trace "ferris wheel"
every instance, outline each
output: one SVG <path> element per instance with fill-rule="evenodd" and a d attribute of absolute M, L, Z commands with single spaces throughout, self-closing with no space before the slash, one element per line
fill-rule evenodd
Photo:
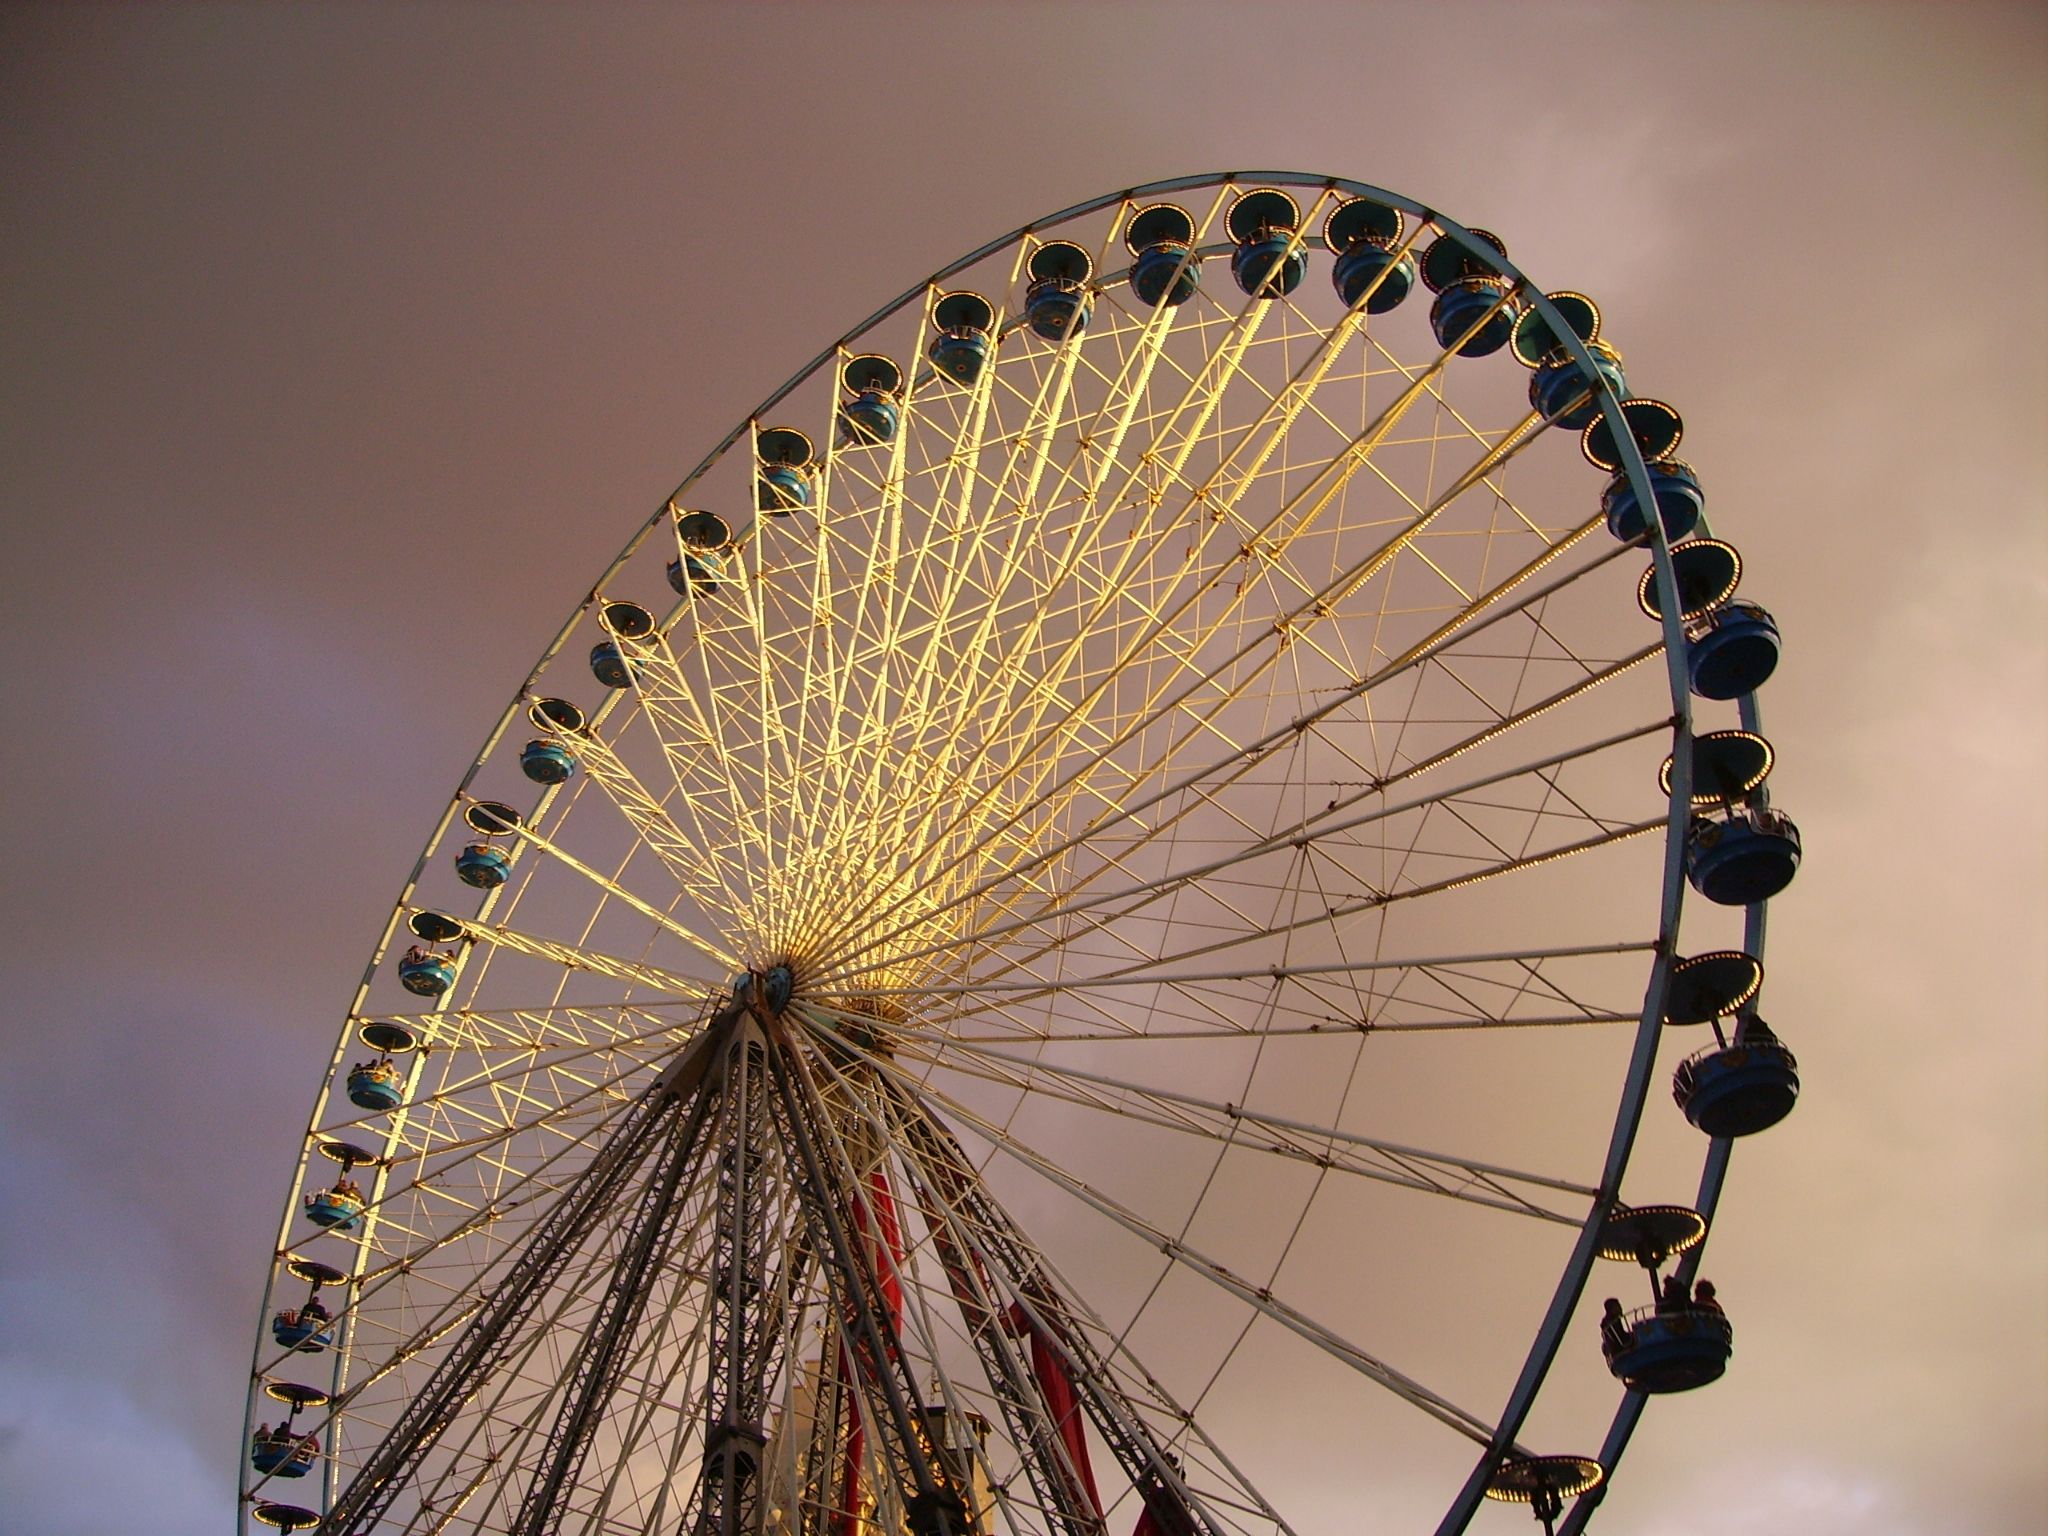
<path fill-rule="evenodd" d="M 1388 191 L 1327 177 L 1195 176 L 1094 199 L 990 243 L 916 286 L 818 356 L 717 445 L 597 579 L 505 709 L 428 841 L 365 972 L 316 1102 L 265 1292 L 242 1455 L 241 1522 L 289 1530 L 789 1536 L 1212 1536 L 1469 1526 L 1487 1498 L 1531 1505 L 1546 1531 L 1584 1525 L 1649 1396 L 1710 1383 L 1731 1359 L 1733 1327 L 1696 1269 L 1733 1140 L 1783 1119 L 1799 1092 L 1796 1061 L 1759 1015 L 1765 904 L 1796 872 L 1799 832 L 1773 804 L 1756 693 L 1779 659 L 1775 621 L 1739 592 L 1740 556 L 1710 532 L 1676 409 L 1635 395 L 1594 301 L 1526 281 L 1499 240 Z M 1711 1030 L 1671 1079 L 1692 1190 L 1629 1178 L 1666 1028 Z M 1604 1257 L 1648 1270 L 1649 1304 L 1589 1301 L 1587 1276 Z"/>

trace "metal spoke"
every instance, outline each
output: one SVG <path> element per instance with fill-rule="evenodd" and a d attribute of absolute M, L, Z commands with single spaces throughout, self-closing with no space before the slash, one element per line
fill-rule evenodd
<path fill-rule="evenodd" d="M 700 1002 L 718 992 L 718 984 L 707 979 L 695 978 L 518 930 L 502 924 L 465 924 L 463 939 L 545 960 L 568 969 L 626 982 L 663 994 L 668 998 Z"/>
<path fill-rule="evenodd" d="M 523 842 L 530 844 L 656 924 L 663 931 L 683 941 L 728 971 L 739 965 L 723 944 L 678 922 L 668 914 L 630 892 L 532 828 L 523 824 L 516 833 Z M 672 978 L 651 984 L 699 995 L 706 989 L 703 982 L 676 983 Z M 598 974 L 608 974 L 631 980 L 634 975 L 624 970 L 600 970 Z M 528 949 L 528 953 L 543 953 L 538 949 Z M 623 966 L 629 963 L 614 961 L 614 965 Z"/>
<path fill-rule="evenodd" d="M 955 1040 L 902 1029 L 898 1038 L 926 1038 L 945 1048 L 917 1058 L 946 1069 L 1142 1123 L 1396 1185 L 1573 1226 L 1585 1220 L 1584 1202 L 1598 1191 L 1572 1181 L 1399 1144 L 1252 1109 L 983 1047 L 963 1047 Z M 1557 1212 L 1513 1191 L 1513 1185 L 1583 1197 L 1576 1209 Z M 1257 1139 L 1244 1136 L 1246 1128 L 1265 1134 Z"/>
<path fill-rule="evenodd" d="M 1055 1161 L 952 1099 L 938 1098 L 948 1114 L 967 1125 L 1002 1152 L 1188 1270 L 1242 1301 L 1434 1418 L 1485 1446 L 1493 1436 L 1490 1426 L 1270 1294 L 1249 1285 L 1224 1266 L 1072 1176 Z"/>

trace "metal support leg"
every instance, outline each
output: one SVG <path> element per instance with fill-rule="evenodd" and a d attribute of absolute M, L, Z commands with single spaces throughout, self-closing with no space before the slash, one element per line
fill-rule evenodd
<path fill-rule="evenodd" d="M 742 1023 L 723 1064 L 727 1132 L 717 1158 L 716 1221 L 711 1274 L 710 1380 L 708 1384 L 701 1502 L 695 1527 L 700 1536 L 752 1536 L 759 1528 L 758 1495 L 765 1433 L 767 1348 L 758 1313 L 766 1277 L 759 1216 L 763 1161 L 761 1105 L 765 1042 L 752 1023 Z"/>
<path fill-rule="evenodd" d="M 868 1414 L 879 1430 L 885 1461 L 907 1485 L 906 1509 L 912 1536 L 968 1536 L 965 1501 L 944 1468 L 925 1449 L 926 1410 L 905 1366 L 893 1324 L 884 1319 L 879 1278 L 865 1249 L 851 1238 L 841 1214 L 864 1196 L 837 1178 L 822 1149 L 823 1106 L 796 1056 L 771 1038 L 769 1073 L 777 1124 L 799 1180 L 799 1202 L 820 1258 L 833 1274 L 842 1344 L 853 1363 L 857 1398 L 871 1405 L 878 1394 L 882 1412 Z"/>
<path fill-rule="evenodd" d="M 689 1092 L 687 1076 L 665 1073 L 627 1113 L 578 1179 L 535 1225 L 475 1316 L 337 1498 L 318 1528 L 319 1536 L 357 1536 L 374 1528 L 399 1493 L 417 1473 L 429 1450 L 465 1402 L 507 1357 L 540 1297 L 608 1211 L 661 1139 Z"/>
<path fill-rule="evenodd" d="M 1019 1352 L 1005 1326 L 1005 1305 L 993 1289 L 949 1198 L 923 1160 L 898 1143 L 939 1262 L 1020 1456 L 1021 1464 L 1037 1500 L 1060 1536 L 1104 1536 L 1107 1526 L 1067 1452 L 1032 1369 Z M 850 1058 L 841 1068 L 851 1077 L 872 1083 L 872 1075 Z"/>
<path fill-rule="evenodd" d="M 1185 1483 L 1170 1452 L 1153 1437 L 1143 1419 L 1116 1389 L 1106 1365 L 1042 1274 L 1029 1244 L 985 1189 L 951 1134 L 899 1085 L 888 1084 L 885 1091 L 896 1129 L 946 1207 L 961 1213 L 979 1238 L 978 1248 L 985 1263 L 1010 1281 L 1035 1326 L 1043 1329 L 1070 1366 L 1076 1392 L 1099 1433 L 1138 1492 L 1162 1536 L 1224 1536 L 1226 1528 Z"/>
<path fill-rule="evenodd" d="M 702 1130 L 714 1100 L 700 1092 L 676 1127 L 661 1162 L 648 1181 L 624 1241 L 618 1267 L 597 1308 L 571 1366 L 568 1389 L 538 1467 L 511 1530 L 517 1536 L 551 1536 L 560 1528 L 568 1491 L 573 1488 L 605 1407 L 615 1390 L 633 1339 L 675 1238 L 688 1176 L 694 1171 Z"/>

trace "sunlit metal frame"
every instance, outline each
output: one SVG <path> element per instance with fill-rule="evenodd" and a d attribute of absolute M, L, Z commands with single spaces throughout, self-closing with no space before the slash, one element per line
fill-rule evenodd
<path fill-rule="evenodd" d="M 1594 1238 L 1607 1206 L 1615 1201 L 1651 1084 L 1661 1020 L 1661 1002 L 1677 946 L 1685 883 L 1683 849 L 1691 795 L 1691 705 L 1684 663 L 1686 638 L 1662 519 L 1650 515 L 1648 541 L 1663 612 L 1661 627 L 1671 696 L 1674 763 L 1671 779 L 1656 951 L 1600 1181 L 1590 1193 L 1593 1206 L 1514 1387 L 1470 1475 L 1438 1527 L 1439 1536 L 1463 1530 L 1500 1460 L 1521 1450 L 1515 1439 L 1567 1328 L 1595 1256 Z M 772 413 L 777 404 L 867 330 L 1008 245 L 1023 253 L 1033 228 L 1062 223 L 1126 201 L 1136 205 L 1192 189 L 1268 185 L 1368 197 L 1393 207 L 1434 228 L 1495 263 L 1520 289 L 1523 300 L 1545 316 L 1588 380 L 1595 381 L 1603 408 L 1619 417 L 1619 398 L 1594 367 L 1590 354 L 1546 298 L 1515 266 L 1475 239 L 1470 231 L 1423 204 L 1362 182 L 1299 173 L 1262 171 L 1208 174 L 1159 181 L 1080 203 L 998 238 L 934 273 L 876 311 L 771 393 L 686 476 L 686 486 Z M 499 718 L 439 819 L 370 957 L 350 1015 L 362 1010 L 373 978 L 411 911 L 421 875 L 471 797 L 471 786 L 524 708 L 524 688 Z M 1644 1404 L 1642 1393 L 1625 1392 L 1599 1459 L 1611 1469 L 1624 1449 Z M 667 523 L 677 502 L 672 497 L 643 524 L 592 587 L 597 592 Z M 1730 1142 L 1712 1142 L 1698 1192 L 1697 1207 L 1711 1218 L 1726 1174 Z M 1657 506 L 1647 467 L 1636 443 L 1626 433 L 1615 435 L 1624 469 L 1642 507 Z M 276 1251 L 290 1247 L 298 1190 L 305 1183 L 311 1142 L 295 1166 Z M 530 686 L 563 649 L 586 615 L 579 608 L 548 644 L 526 680 Z M 319 1125 L 335 1078 L 355 1044 L 345 1034 L 315 1100 L 312 1123 Z M 1746 948 L 1761 959 L 1766 925 L 1761 904 L 1748 912 Z M 1579 1531 L 1600 1497 L 1599 1490 L 1578 1499 L 1562 1529 Z M 323 1458 L 323 1504 L 336 1495 L 334 1458 Z M 379 1166 L 366 1220 L 374 1224 L 387 1169 Z M 1742 701 L 1743 728 L 1758 729 L 1754 697 Z M 259 1339 L 274 1306 L 270 1285 L 259 1311 Z M 343 1337 L 329 1356 L 337 1377 L 347 1350 Z M 481 916 L 487 917 L 499 893 L 487 894 Z M 516 859 L 533 834 L 514 841 Z M 394 1116 L 394 1140 L 403 1124 L 403 1109 Z M 597 719 L 619 701 L 615 695 L 600 709 Z M 415 1053 L 409 1072 L 417 1075 L 422 1059 Z M 1697 1251 L 1687 1259 L 1687 1274 L 1698 1264 Z M 542 811 L 556 791 L 543 792 Z"/>

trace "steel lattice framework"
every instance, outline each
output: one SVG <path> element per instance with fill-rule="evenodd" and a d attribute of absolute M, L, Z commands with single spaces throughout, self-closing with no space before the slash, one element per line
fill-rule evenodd
<path fill-rule="evenodd" d="M 297 1381 L 318 1458 L 303 1481 L 244 1470 L 245 1511 L 330 1532 L 579 1533 L 1225 1536 L 1416 1521 L 1407 1482 L 1432 1483 L 1440 1531 L 1463 1530 L 1546 1385 L 1639 1137 L 1683 915 L 1694 740 L 1682 602 L 1664 529 L 1610 539 L 1575 435 L 1526 402 L 1526 370 L 1459 350 L 1496 318 L 1541 319 L 1589 412 L 1619 413 L 1623 394 L 1584 334 L 1485 238 L 1393 193 L 1327 178 L 1266 174 L 1166 182 L 1076 207 L 977 250 L 884 308 L 796 376 L 714 449 L 603 573 L 510 703 L 431 837 L 367 969 L 315 1111 L 279 1243 L 251 1387 Z M 1332 294 L 1317 231 L 1360 196 L 1395 215 L 1389 266 L 1439 247 L 1493 264 L 1500 292 L 1446 341 L 1422 311 Z M 1251 1429 L 1279 1390 L 1314 1395 L 1317 1421 L 1355 1423 L 1359 1457 L 1298 1513 L 1301 1468 Z M 1313 258 L 1298 289 L 1246 293 L 1231 212 L 1252 187 L 1297 200 L 1273 259 Z M 1183 302 L 1147 304 L 1130 287 L 1133 218 L 1170 199 L 1187 210 Z M 340 1304 L 324 1351 L 272 1343 L 271 1312 L 324 1264 Z M 1729 1146 L 1686 1132 L 1644 1152 L 1659 1179 L 1684 1169 L 1711 1217 Z M 353 1219 L 309 1227 L 298 1197 L 328 1180 L 323 1151 L 366 1185 Z M 1085 257 L 1063 325 L 1044 324 L 1048 250 Z M 1605 1465 L 1619 1458 L 1643 1399 L 1607 1387 Z M 1656 504 L 1643 446 L 1614 433 L 1619 479 Z M 898 371 L 873 408 L 848 367 L 879 355 Z M 391 1103 L 350 1102 L 366 1056 L 395 1083 Z M 970 332 L 987 346 L 970 377 L 930 360 Z M 1762 905 L 1720 921 L 1760 956 Z M 986 326 L 956 324 L 960 293 L 986 298 Z M 445 967 L 443 991 L 409 993 L 420 965 Z M 456 878 L 465 845 L 501 879 Z M 1559 1403 L 1591 1400 L 1560 1366 Z"/>

